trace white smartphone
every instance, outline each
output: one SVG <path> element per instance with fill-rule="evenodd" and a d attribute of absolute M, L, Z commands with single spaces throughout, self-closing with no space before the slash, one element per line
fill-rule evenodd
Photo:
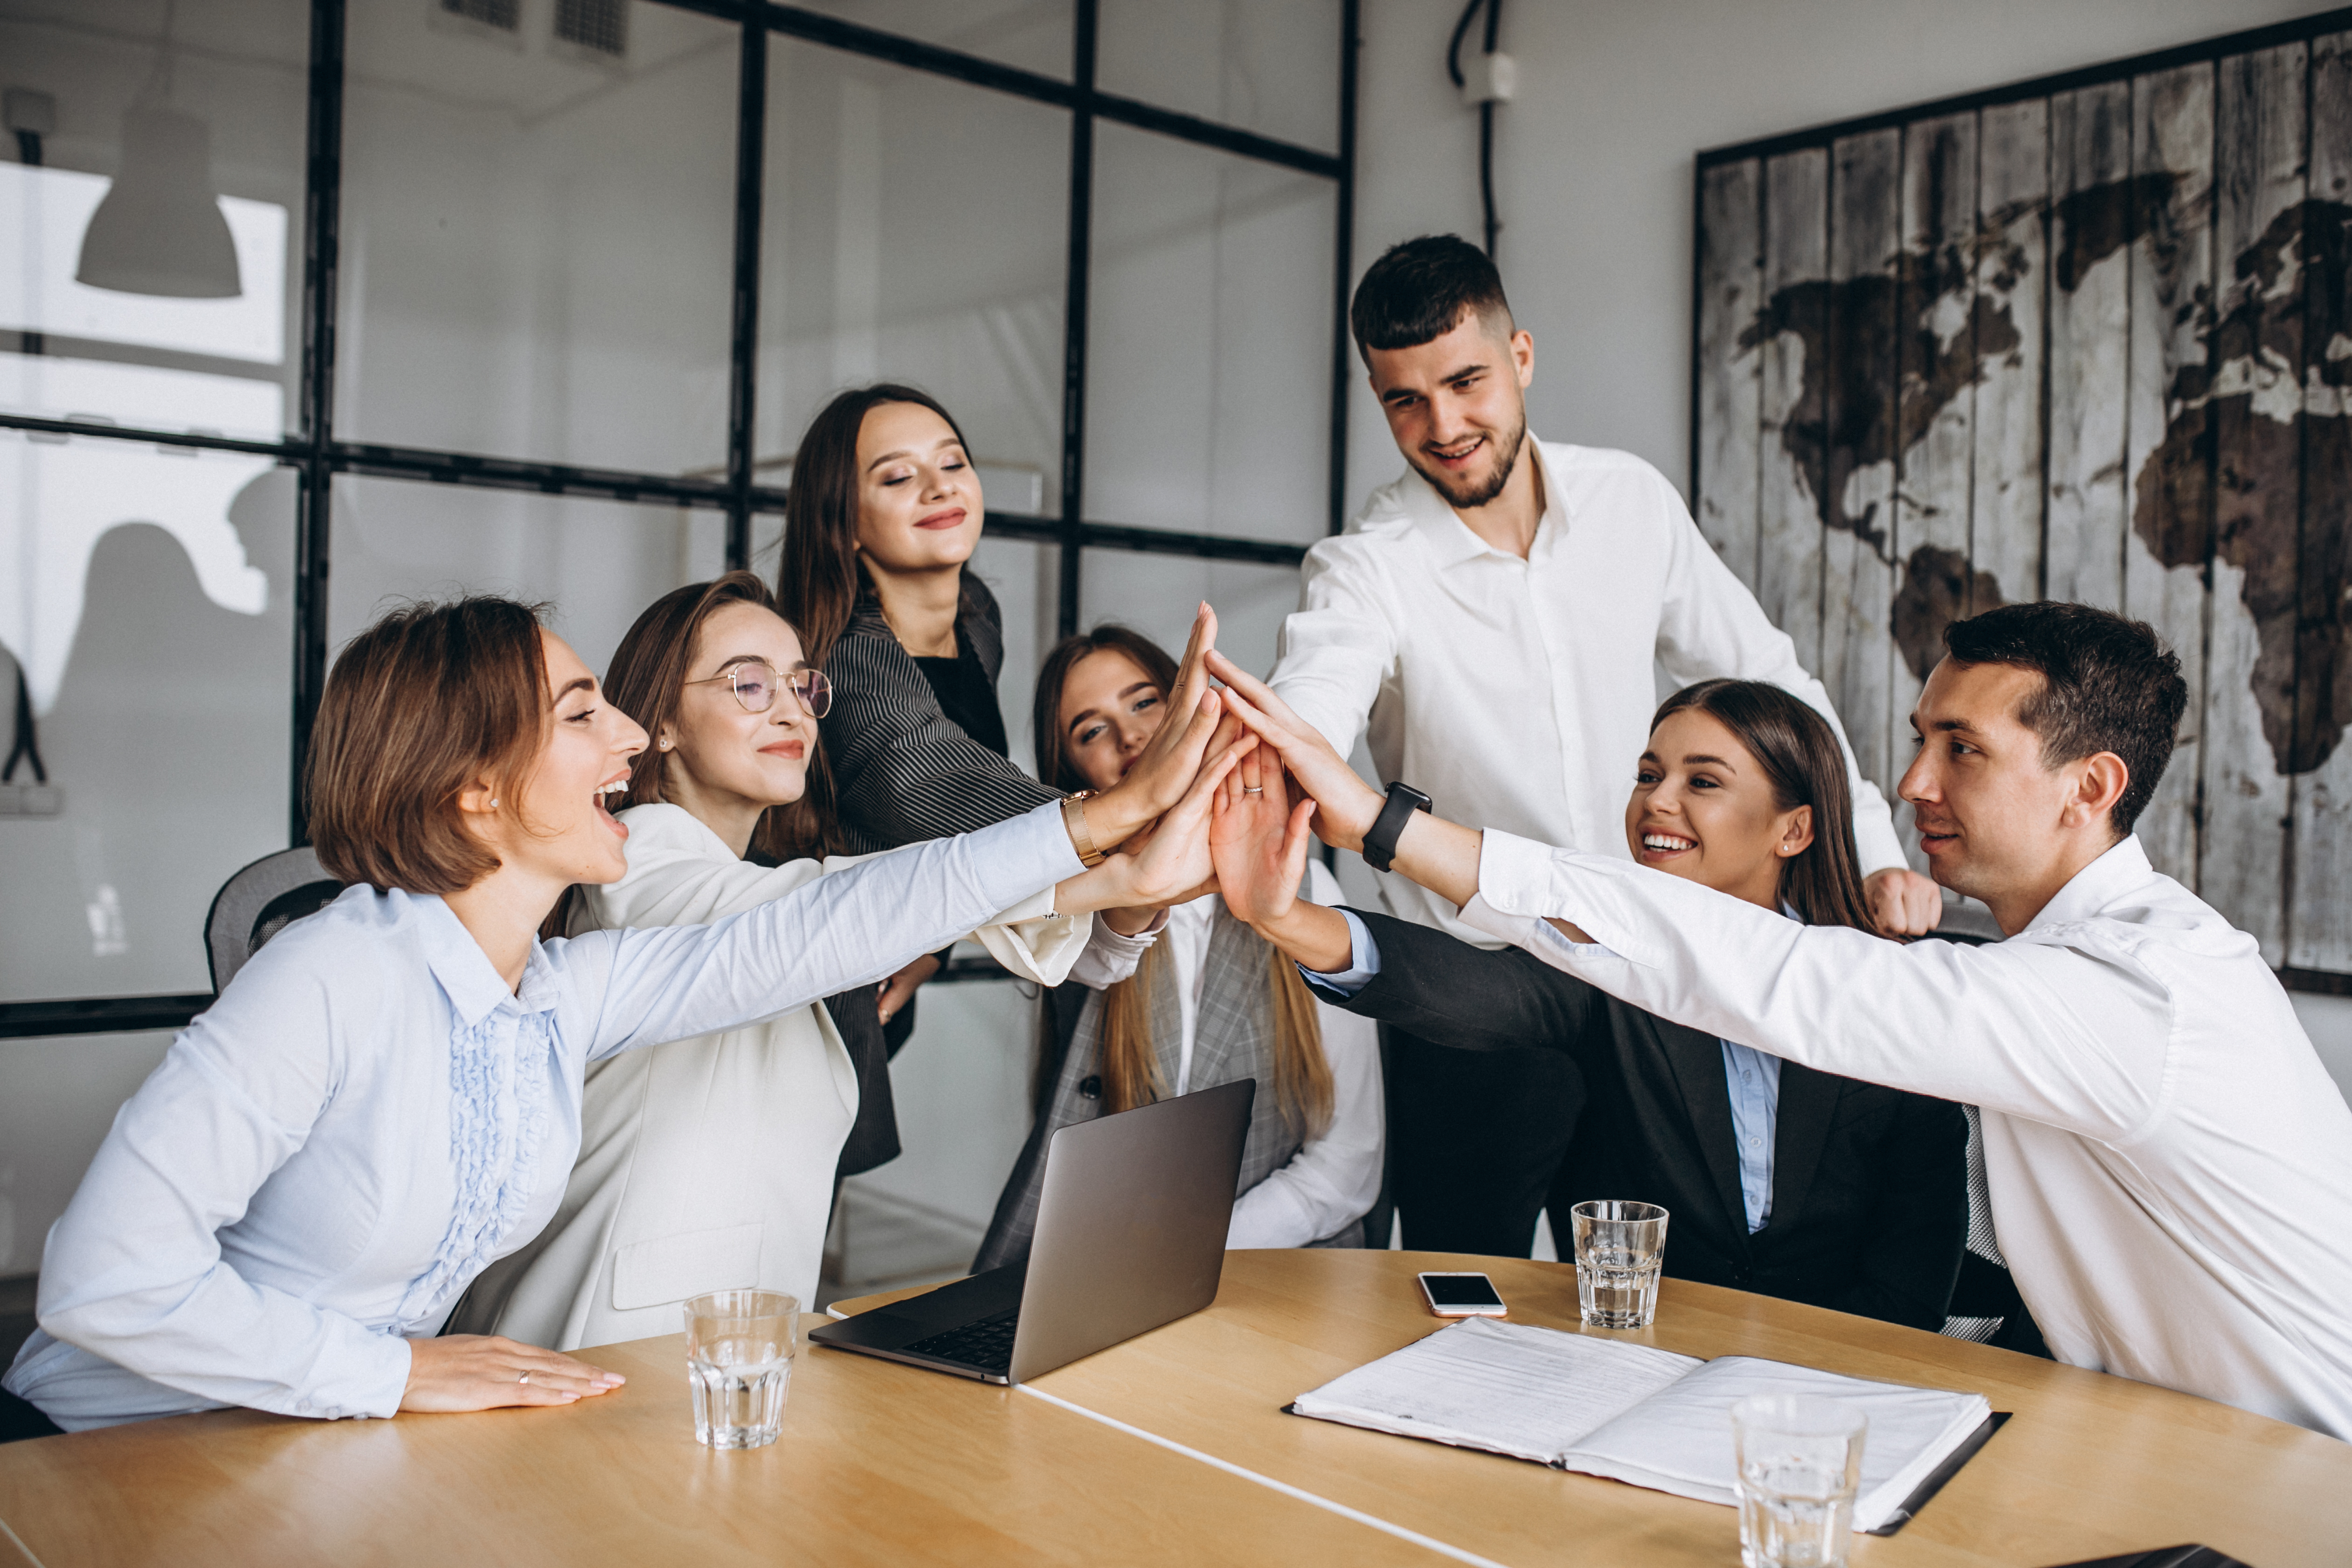
<path fill-rule="evenodd" d="M 1446 1319 L 1476 1316 L 1502 1318 L 1507 1316 L 1507 1309 L 1486 1274 L 1476 1272 L 1422 1272 L 1418 1277 L 1429 1312 Z"/>

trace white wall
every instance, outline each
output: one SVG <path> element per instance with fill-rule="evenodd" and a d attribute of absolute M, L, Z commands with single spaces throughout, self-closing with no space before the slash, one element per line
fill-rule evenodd
<path fill-rule="evenodd" d="M 1545 438 L 1633 450 L 1681 485 L 1687 480 L 1693 156 L 1698 151 L 2127 57 L 2323 10 L 2314 0 L 1520 0 L 1505 7 L 1501 46 L 1519 62 L 1519 100 L 1498 112 L 1496 187 L 1503 222 L 1499 260 L 1519 323 L 1534 332 L 1539 357 L 1530 424 Z M 1457 0 L 1366 0 L 1354 262 L 1360 273 L 1385 247 L 1420 233 L 1449 230 L 1477 239 L 1476 113 L 1460 106 L 1443 65 Z M 1350 475 L 1357 498 L 1401 467 L 1374 404 L 1360 386 L 1351 408 Z"/>

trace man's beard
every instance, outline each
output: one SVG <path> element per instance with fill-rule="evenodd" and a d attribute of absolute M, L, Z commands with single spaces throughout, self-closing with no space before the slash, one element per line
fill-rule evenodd
<path fill-rule="evenodd" d="M 1433 471 L 1412 459 L 1412 467 L 1456 510 L 1482 508 L 1498 497 L 1510 481 L 1526 433 L 1526 422 L 1523 415 L 1504 438 L 1489 442 L 1496 461 L 1484 478 L 1457 479 L 1441 470 Z"/>

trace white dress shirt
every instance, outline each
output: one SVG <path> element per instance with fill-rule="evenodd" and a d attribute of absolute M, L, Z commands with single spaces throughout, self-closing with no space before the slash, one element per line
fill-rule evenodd
<path fill-rule="evenodd" d="M 1654 660 L 1678 686 L 1717 676 L 1771 681 L 1822 712 L 1846 752 L 1860 860 L 1865 874 L 1906 864 L 1883 796 L 1859 774 L 1825 690 L 1798 662 L 1793 646 L 1700 534 L 1675 489 L 1647 462 L 1624 452 L 1531 442 L 1544 486 L 1544 514 L 1526 561 L 1483 542 L 1413 470 L 1374 493 L 1349 532 L 1314 544 L 1304 562 L 1301 608 L 1286 620 L 1271 685 L 1344 756 L 1365 736 L 1382 781 L 1402 780 L 1431 795 L 1441 816 L 1624 857 L 1623 814 L 1656 704 Z M 1381 876 L 1383 896 L 1392 912 L 1487 947 L 1494 940 L 1463 923 L 1450 903 L 1394 875 Z"/>
<path fill-rule="evenodd" d="M 824 1005 L 814 1003 L 761 1022 L 601 1059 L 587 1068 L 580 1152 L 555 1217 L 537 1238 L 485 1272 L 451 1326 L 455 1332 L 491 1332 L 562 1351 L 675 1332 L 679 1301 L 709 1290 L 752 1285 L 814 1301 L 840 1151 L 856 1119 L 859 1091 L 854 1066 Z M 619 882 L 586 889 L 572 931 L 698 925 L 750 910 L 872 858 L 843 857 L 766 868 L 740 859 L 707 825 L 678 805 L 655 804 L 626 809 L 628 871 Z M 972 935 L 1015 977 L 1048 986 L 1062 983 L 1097 926 L 1093 917 L 1056 915 L 1051 887 L 1005 910 Z"/>
<path fill-rule="evenodd" d="M 1333 1115 L 1324 1131 L 1304 1143 L 1290 1161 L 1237 1198 L 1229 1231 L 1228 1248 L 1300 1247 L 1331 1234 L 1366 1212 L 1380 1194 L 1384 1142 L 1384 1107 L 1377 1024 L 1318 999 L 1315 1005 L 1325 1053 L 1334 1080 Z M 1174 964 L 1181 1022 L 1180 1063 L 1174 1094 L 1189 1092 L 1206 955 L 1219 900 L 1213 896 L 1173 906 L 1147 931 L 1129 939 L 1112 933 L 1096 940 L 1073 967 L 1071 977 L 1096 988 L 1132 973 L 1136 959 L 1156 941 L 1166 942 Z M 1309 860 L 1306 894 L 1313 902 L 1337 908 L 1344 896 L 1336 879 L 1319 861 Z M 1369 1240 L 1370 1246 L 1386 1245 L 1384 1237 Z M 1123 959 L 1125 973 L 1109 967 Z"/>
<path fill-rule="evenodd" d="M 434 1335 L 478 1273 L 535 1236 L 557 1208 L 579 1146 L 585 1064 L 622 1051 L 742 1025 L 877 979 L 1081 868 L 1055 804 L 978 833 L 908 847 L 711 925 L 610 931 L 535 944 L 519 987 L 510 990 L 442 899 L 356 887 L 271 940 L 173 1043 L 163 1062 L 123 1107 L 45 1247 L 35 1332 L 4 1383 L 69 1431 L 235 1404 L 312 1417 L 394 1415 L 410 1373 L 409 1339 Z"/>
<path fill-rule="evenodd" d="M 2079 872 L 2021 932 L 1997 945 L 1895 944 L 1844 928 L 1805 927 L 1663 872 L 1487 832 L 1468 921 L 1645 1010 L 1825 1071 L 1980 1107 L 1984 1159 L 2000 1243 L 2025 1302 L 2059 1360 L 2189 1392 L 2352 1440 L 2352 1117 L 2252 940 L 2149 863 L 2131 837 Z M 1540 916 L 1572 921 L 1598 945 L 1571 943 Z"/>

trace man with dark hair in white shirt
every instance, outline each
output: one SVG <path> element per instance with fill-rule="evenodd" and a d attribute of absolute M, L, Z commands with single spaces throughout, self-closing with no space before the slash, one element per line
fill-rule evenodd
<path fill-rule="evenodd" d="M 2352 1112 L 2325 1071 L 2256 942 L 2177 882 L 2154 871 L 2131 828 L 2170 755 L 2186 696 L 2178 664 L 2147 626 L 2076 604 L 2011 605 L 1954 626 L 1912 715 L 1921 749 L 1901 784 L 1939 883 L 1984 900 L 2008 940 L 1991 946 L 1892 945 L 1844 929 L 1801 926 L 1709 889 L 1613 858 L 1461 826 L 1386 804 L 1267 689 L 1223 663 L 1211 666 L 1263 711 L 1237 705 L 1317 801 L 1316 829 L 1329 842 L 1392 854 L 1396 869 L 1461 908 L 1465 921 L 1647 1011 L 1823 1071 L 1979 1106 L 1993 1216 L 2019 1289 L 2058 1360 L 2182 1390 L 2352 1440 Z M 1354 955 L 1317 952 L 1309 966 L 1339 973 Z"/>
<path fill-rule="evenodd" d="M 1351 329 L 1408 471 L 1373 494 L 1348 533 L 1316 544 L 1304 564 L 1301 608 L 1286 621 L 1272 686 L 1344 756 L 1364 737 L 1382 779 L 1410 778 L 1447 813 L 1534 837 L 1624 853 L 1618 826 L 1654 705 L 1654 663 L 1680 686 L 1716 677 L 1769 681 L 1822 713 L 1845 753 L 1870 910 L 1889 935 L 1933 930 L 1943 910 L 1935 884 L 1907 868 L 1884 797 L 1859 773 L 1826 691 L 1697 530 L 1678 493 L 1653 466 L 1628 453 L 1529 440 L 1523 396 L 1534 375 L 1533 338 L 1514 323 L 1498 273 L 1484 252 L 1454 236 L 1429 236 L 1393 247 L 1367 271 L 1351 303 Z M 1499 1052 L 1466 1066 L 1454 1052 L 1391 1032 L 1387 1055 L 1391 1185 L 1410 1247 L 1526 1256 L 1582 1099 L 1572 1066 L 1543 1049 Z M 1391 912 L 1483 945 L 1497 945 L 1422 889 L 1384 876 L 1382 895 Z"/>

